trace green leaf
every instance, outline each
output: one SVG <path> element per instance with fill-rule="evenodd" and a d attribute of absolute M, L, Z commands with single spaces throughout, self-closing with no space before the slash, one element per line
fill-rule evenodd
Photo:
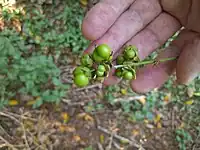
<path fill-rule="evenodd" d="M 179 142 L 182 142 L 182 139 L 178 136 L 176 136 L 176 140 Z"/>
<path fill-rule="evenodd" d="M 34 110 L 35 108 L 39 108 L 43 103 L 43 102 L 42 98 L 38 98 L 40 99 L 37 99 L 35 103 L 33 105 Z"/>
<path fill-rule="evenodd" d="M 59 86 L 63 84 L 62 83 L 58 78 L 54 77 L 52 80 L 52 81 L 55 86 Z"/>

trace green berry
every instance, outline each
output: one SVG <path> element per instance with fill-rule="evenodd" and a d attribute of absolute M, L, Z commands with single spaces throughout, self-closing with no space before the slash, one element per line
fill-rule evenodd
<path fill-rule="evenodd" d="M 74 79 L 74 83 L 79 87 L 83 87 L 89 84 L 89 79 L 86 75 L 82 74 L 77 74 L 79 75 L 76 75 Z"/>
<path fill-rule="evenodd" d="M 127 80 L 129 80 L 133 79 L 133 73 L 129 71 L 125 71 L 123 75 L 123 78 Z"/>
<path fill-rule="evenodd" d="M 111 54 L 111 49 L 108 45 L 104 44 L 100 44 L 102 45 L 97 46 L 95 49 L 99 56 L 105 60 L 108 60 Z"/>
<path fill-rule="evenodd" d="M 121 55 L 120 54 L 117 58 L 117 60 L 116 60 L 118 65 L 119 65 L 123 64 L 124 60 L 124 57 Z"/>
<path fill-rule="evenodd" d="M 97 70 L 101 72 L 105 72 L 106 70 L 105 66 L 103 65 L 99 65 Z"/>
<path fill-rule="evenodd" d="M 96 72 L 98 77 L 100 77 L 104 76 L 104 72 L 98 71 Z"/>
<path fill-rule="evenodd" d="M 86 55 L 83 55 L 81 59 L 81 63 L 83 66 L 92 67 L 93 63 L 93 61 L 88 54 L 84 54 Z"/>
<path fill-rule="evenodd" d="M 121 76 L 122 78 L 122 73 L 121 69 L 117 69 L 115 72 L 115 75 L 120 78 Z"/>
<path fill-rule="evenodd" d="M 80 66 L 76 68 L 75 68 L 73 72 L 74 77 L 75 76 L 79 74 L 83 74 L 84 73 L 83 69 L 84 68 Z"/>
<path fill-rule="evenodd" d="M 125 50 L 125 51 L 124 55 L 126 59 L 133 59 L 134 58 L 136 54 L 134 50 L 132 49 L 129 49 Z"/>
<path fill-rule="evenodd" d="M 103 61 L 104 61 L 104 59 L 100 57 L 96 51 L 94 51 L 92 55 L 93 58 L 95 62 L 99 63 Z"/>

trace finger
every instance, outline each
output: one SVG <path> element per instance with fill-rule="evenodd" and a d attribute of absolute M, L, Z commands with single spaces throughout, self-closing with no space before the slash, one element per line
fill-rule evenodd
<path fill-rule="evenodd" d="M 140 32 L 129 41 L 126 45 L 134 45 L 138 48 L 139 52 L 139 56 L 141 60 L 145 58 L 155 50 L 164 44 L 175 32 L 179 30 L 181 26 L 179 22 L 173 17 L 170 15 L 166 13 L 161 13 L 155 20 L 148 25 L 145 29 Z M 114 59 L 118 54 L 117 52 L 116 55 L 115 54 Z M 121 50 L 120 54 L 122 52 Z"/>
<path fill-rule="evenodd" d="M 179 83 L 186 84 L 190 83 L 193 79 L 197 77 L 200 71 L 200 35 L 194 37 L 192 41 L 188 44 L 184 46 L 183 50 L 177 64 L 177 80 Z"/>
<path fill-rule="evenodd" d="M 109 45 L 112 49 L 114 53 L 121 47 L 137 33 L 142 29 L 155 18 L 160 14 L 161 10 L 161 8 L 157 0 L 138 0 L 140 1 L 135 1 L 132 5 L 127 11 L 123 13 L 115 23 L 108 31 L 103 37 L 93 42 L 89 47 L 86 52 L 88 53 L 92 52 L 95 44 L 99 45 L 100 44 L 105 43 Z"/>
<path fill-rule="evenodd" d="M 199 17 L 197 17 L 200 13 L 200 1 L 198 0 L 170 0 L 172 1 L 166 0 L 160 0 L 160 2 L 162 6 L 163 9 L 173 15 L 180 20 L 181 23 L 188 29 L 190 29 L 197 32 L 200 32 L 200 27 L 199 25 L 200 21 Z"/>
<path fill-rule="evenodd" d="M 175 32 L 181 27 L 179 22 L 173 17 L 165 13 L 162 13 L 142 31 L 140 32 L 127 43 L 126 45 L 135 45 L 139 50 L 139 56 L 141 60 L 148 56 L 151 53 L 165 43 L 174 33 Z M 118 83 L 120 80 L 116 78 L 117 77 L 111 75 L 108 79 L 107 77 L 104 82 L 104 84 L 108 85 L 112 85 Z M 114 57 L 114 58 L 117 57 L 118 53 L 116 53 Z M 123 51 L 122 49 L 120 53 Z"/>
<path fill-rule="evenodd" d="M 154 88 L 158 88 L 162 86 L 168 79 L 169 77 L 175 69 L 176 67 L 176 62 L 178 61 L 170 61 L 163 63 L 159 64 L 156 66 L 149 65 L 145 67 L 140 69 L 137 73 L 137 79 L 131 82 L 131 86 L 133 90 L 134 91 L 140 93 L 145 93 L 150 91 L 154 89 Z M 185 44 L 189 42 L 190 40 L 194 38 L 195 34 L 192 33 L 188 31 L 183 31 L 178 37 L 171 45 L 171 46 L 166 49 L 166 51 L 159 57 L 161 58 L 166 57 L 164 58 L 179 56 L 179 55 Z"/>
<path fill-rule="evenodd" d="M 83 19 L 82 30 L 83 34 L 87 39 L 91 40 L 95 40 L 99 38 L 107 31 L 120 15 L 122 13 L 136 0 L 104 0 L 102 1 L 101 1 L 92 8 L 87 14 L 84 20 Z"/>

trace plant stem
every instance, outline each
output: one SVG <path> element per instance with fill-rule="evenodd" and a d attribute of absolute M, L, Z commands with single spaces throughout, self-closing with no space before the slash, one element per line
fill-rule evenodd
<path fill-rule="evenodd" d="M 160 62 L 164 62 L 172 60 L 176 60 L 176 57 L 171 57 L 173 58 L 166 58 L 158 60 L 148 60 L 135 63 L 133 62 L 127 62 L 126 64 L 114 66 L 116 69 L 119 68 L 130 66 L 138 66 L 150 64 L 153 64 L 157 62 L 159 63 Z"/>

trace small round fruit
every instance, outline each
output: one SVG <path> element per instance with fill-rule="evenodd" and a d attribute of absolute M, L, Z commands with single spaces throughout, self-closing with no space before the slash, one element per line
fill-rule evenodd
<path fill-rule="evenodd" d="M 74 77 L 75 76 L 79 74 L 83 74 L 84 73 L 83 68 L 84 67 L 79 67 L 81 66 L 77 67 L 76 67 L 73 72 Z"/>
<path fill-rule="evenodd" d="M 121 69 L 117 69 L 115 73 L 116 76 L 120 78 L 122 77 L 122 73 Z"/>
<path fill-rule="evenodd" d="M 129 80 L 133 79 L 133 73 L 129 71 L 126 71 L 123 76 L 124 79 Z"/>
<path fill-rule="evenodd" d="M 105 60 L 109 59 L 109 58 L 111 54 L 111 49 L 108 45 L 104 44 L 100 44 L 102 45 L 97 46 L 95 49 L 100 57 L 101 57 Z"/>
<path fill-rule="evenodd" d="M 119 65 L 123 64 L 124 60 L 124 57 L 121 55 L 120 54 L 117 58 L 117 60 L 116 60 L 118 65 Z"/>
<path fill-rule="evenodd" d="M 134 50 L 132 49 L 128 49 L 124 52 L 126 53 L 124 54 L 126 59 L 130 59 L 134 58 L 136 54 Z"/>
<path fill-rule="evenodd" d="M 75 84 L 80 87 L 83 87 L 89 84 L 89 80 L 87 76 L 83 74 L 79 74 L 75 76 L 74 81 Z"/>
<path fill-rule="evenodd" d="M 99 63 L 103 61 L 104 59 L 100 57 L 96 51 L 94 51 L 92 55 L 93 58 L 95 62 Z"/>
<path fill-rule="evenodd" d="M 99 65 L 97 70 L 101 72 L 105 72 L 106 70 L 105 66 L 103 65 Z"/>
<path fill-rule="evenodd" d="M 104 76 L 104 72 L 98 71 L 96 72 L 98 77 L 100 77 Z"/>
<path fill-rule="evenodd" d="M 92 67 L 93 63 L 93 61 L 88 54 L 86 54 L 82 56 L 81 59 L 81 64 L 84 66 Z"/>

